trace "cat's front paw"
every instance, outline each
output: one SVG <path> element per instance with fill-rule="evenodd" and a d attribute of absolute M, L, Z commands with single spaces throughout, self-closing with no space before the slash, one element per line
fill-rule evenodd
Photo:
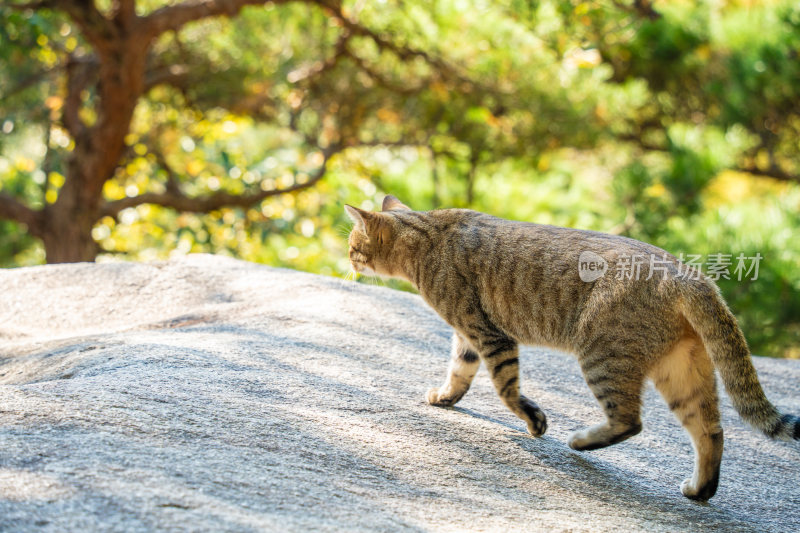
<path fill-rule="evenodd" d="M 431 405 L 435 406 L 439 406 L 439 389 L 435 387 L 428 390 L 427 395 L 427 402 Z"/>
<path fill-rule="evenodd" d="M 533 402 L 523 397 L 520 402 L 520 404 L 526 416 L 528 430 L 531 435 L 535 437 L 540 437 L 547 431 L 547 420 L 543 411 Z"/>
<path fill-rule="evenodd" d="M 453 405 L 457 402 L 460 397 L 456 398 L 448 397 L 440 392 L 439 388 L 434 387 L 428 390 L 427 395 L 427 400 L 430 405 L 441 407 L 448 407 Z"/>

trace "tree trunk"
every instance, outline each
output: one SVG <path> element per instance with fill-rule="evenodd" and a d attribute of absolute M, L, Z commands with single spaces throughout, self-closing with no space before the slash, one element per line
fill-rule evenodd
<path fill-rule="evenodd" d="M 144 86 L 144 73 L 149 40 L 137 41 L 126 30 L 109 33 L 93 45 L 100 61 L 98 72 L 98 97 L 96 105 L 97 122 L 90 126 L 76 120 L 72 131 L 75 147 L 67 162 L 66 178 L 55 203 L 45 208 L 42 236 L 48 263 L 93 262 L 100 249 L 91 234 L 93 226 L 100 217 L 100 207 L 103 201 L 103 187 L 106 181 L 112 178 L 125 150 L 125 136 L 129 131 L 133 113 Z M 76 107 L 69 112 L 77 117 L 81 104 L 79 99 L 72 102 Z"/>
<path fill-rule="evenodd" d="M 83 221 L 79 222 L 75 220 L 56 222 L 60 217 L 49 219 L 42 238 L 45 248 L 47 263 L 93 262 L 98 251 L 98 247 L 91 235 L 92 223 L 87 224 Z"/>
<path fill-rule="evenodd" d="M 440 197 L 439 193 L 440 183 L 438 169 L 438 163 L 436 153 L 431 149 L 431 164 L 432 184 L 433 188 L 432 205 L 433 209 L 438 209 L 440 206 Z"/>
<path fill-rule="evenodd" d="M 68 167 L 68 178 L 59 192 L 56 202 L 45 207 L 40 238 L 42 239 L 45 249 L 47 263 L 93 262 L 99 250 L 91 234 L 94 225 L 98 218 L 98 210 L 102 194 L 84 185 L 87 181 L 84 174 L 87 169 L 82 167 L 79 161 L 73 158 Z"/>
<path fill-rule="evenodd" d="M 467 207 L 472 207 L 474 200 L 474 188 L 476 176 L 477 164 L 475 160 L 470 160 L 470 165 L 467 176 L 467 189 L 466 193 Z"/>

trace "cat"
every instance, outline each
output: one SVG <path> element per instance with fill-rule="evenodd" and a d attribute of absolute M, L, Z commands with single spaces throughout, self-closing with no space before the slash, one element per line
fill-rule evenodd
<path fill-rule="evenodd" d="M 692 439 L 696 457 L 692 476 L 680 485 L 683 496 L 705 502 L 717 492 L 723 445 L 714 368 L 718 370 L 735 407 L 744 420 L 773 439 L 800 440 L 800 417 L 782 414 L 767 400 L 758 380 L 744 336 L 713 281 L 657 247 L 629 238 L 589 231 L 510 221 L 467 209 L 450 209 L 415 212 L 391 195 L 384 198 L 381 213 L 344 206 L 354 225 L 349 237 L 349 259 L 355 272 L 406 279 L 414 285 L 427 303 L 454 329 L 449 369 L 443 386 L 427 391 L 427 401 L 433 406 L 452 406 L 466 394 L 482 360 L 503 403 L 526 424 L 531 436 L 544 435 L 548 419 L 538 405 L 520 393 L 518 344 L 549 346 L 576 354 L 586 382 L 605 412 L 606 421 L 571 434 L 567 445 L 576 450 L 592 450 L 618 443 L 641 432 L 640 408 L 644 381 L 650 378 Z M 661 263 L 644 262 L 637 277 L 613 275 L 633 257 L 657 257 Z M 578 266 L 588 267 L 587 255 L 597 266 L 583 281 Z"/>

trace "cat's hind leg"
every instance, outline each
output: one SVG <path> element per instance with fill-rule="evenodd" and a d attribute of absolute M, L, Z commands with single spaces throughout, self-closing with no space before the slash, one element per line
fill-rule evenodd
<path fill-rule="evenodd" d="M 655 385 L 691 437 L 695 453 L 695 463 L 692 477 L 685 480 L 681 486 L 682 494 L 691 499 L 706 501 L 714 495 L 718 485 L 723 446 L 723 432 L 720 426 L 720 417 L 718 409 L 718 399 L 713 366 L 700 340 L 692 336 L 684 338 L 664 357 L 654 366 L 650 373 Z"/>
<path fill-rule="evenodd" d="M 598 449 L 621 442 L 639 433 L 642 428 L 640 419 L 641 395 L 644 382 L 644 373 L 638 356 L 618 352 L 606 351 L 585 354 L 579 360 L 586 381 L 605 413 L 607 420 L 603 423 L 574 432 L 568 439 L 568 444 L 571 448 L 582 451 Z"/>
<path fill-rule="evenodd" d="M 427 394 L 427 400 L 429 404 L 443 407 L 455 405 L 468 390 L 475 375 L 480 365 L 480 357 L 458 333 L 454 333 L 452 344 L 451 357 L 445 382 L 441 387 L 430 389 Z"/>

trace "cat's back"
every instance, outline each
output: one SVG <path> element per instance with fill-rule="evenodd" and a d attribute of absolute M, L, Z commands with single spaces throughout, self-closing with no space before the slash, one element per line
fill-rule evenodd
<path fill-rule="evenodd" d="M 612 261 L 622 256 L 655 254 L 660 256 L 669 254 L 660 248 L 631 238 L 594 231 L 569 228 L 527 222 L 507 220 L 476 211 L 465 209 L 444 209 L 421 213 L 433 229 L 437 231 L 441 239 L 470 252 L 483 252 L 490 255 L 497 255 L 499 259 L 513 259 L 524 262 L 554 261 L 559 264 L 565 261 L 576 263 L 580 254 L 586 251 L 596 253 Z"/>
<path fill-rule="evenodd" d="M 666 252 L 654 246 L 632 239 L 598 232 L 507 220 L 464 208 L 428 212 L 423 215 L 438 238 L 434 261 L 427 262 L 427 267 L 436 281 L 435 286 L 445 293 L 444 286 L 451 287 L 443 300 L 462 298 L 466 291 L 472 291 L 492 321 L 523 342 L 569 348 L 582 312 L 592 301 L 609 299 L 604 296 L 611 294 L 622 304 L 649 301 L 661 290 L 657 280 L 648 281 L 648 257 L 666 262 L 667 268 L 675 273 L 678 261 Z M 641 279 L 632 284 L 618 278 L 618 267 L 633 258 L 639 261 Z M 589 279 L 582 275 L 581 262 L 586 257 L 596 262 L 596 268 L 603 269 L 601 276 Z"/>

